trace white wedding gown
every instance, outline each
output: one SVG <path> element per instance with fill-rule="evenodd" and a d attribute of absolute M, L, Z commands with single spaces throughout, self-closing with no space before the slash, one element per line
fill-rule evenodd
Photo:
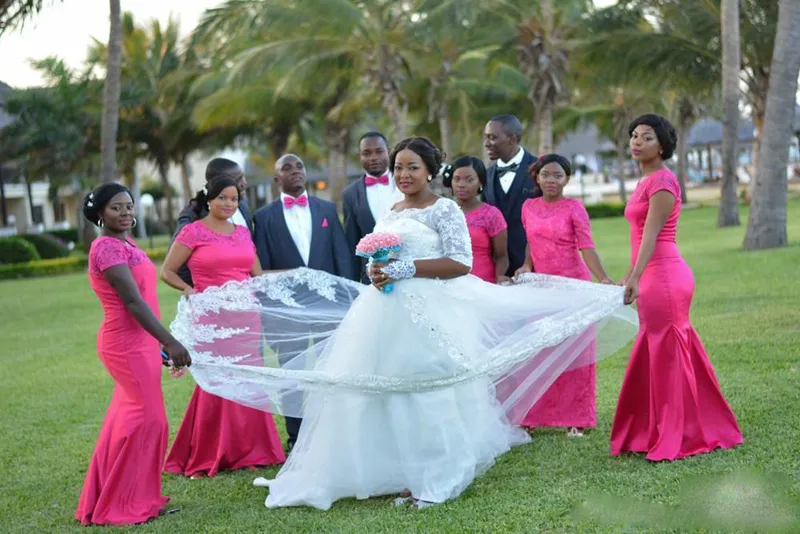
<path fill-rule="evenodd" d="M 447 281 L 417 278 L 395 282 L 394 292 L 385 294 L 370 286 L 360 286 L 322 273 L 304 270 L 256 278 L 249 288 L 230 284 L 196 300 L 193 314 L 183 308 L 172 327 L 180 340 L 195 348 L 192 372 L 201 387 L 215 394 L 265 410 L 304 416 L 299 438 L 288 459 L 274 480 L 256 482 L 270 487 L 266 507 L 309 506 L 326 510 L 338 499 L 353 497 L 360 499 L 410 490 L 415 498 L 437 504 L 456 497 L 510 447 L 530 440 L 527 433 L 513 426 L 564 370 L 594 362 L 585 360 L 587 346 L 596 341 L 599 354 L 606 355 L 625 344 L 636 333 L 636 314 L 622 306 L 622 288 L 541 275 L 529 275 L 523 284 L 501 287 L 468 275 Z M 292 330 L 286 320 L 294 312 L 315 325 L 296 353 L 304 353 L 281 365 L 249 364 L 246 356 L 235 362 L 215 357 L 212 350 L 197 351 L 199 343 L 209 346 L 208 322 L 226 309 L 242 310 L 247 299 L 233 296 L 240 289 L 259 292 L 262 316 L 275 317 L 271 310 L 281 308 L 281 324 L 263 319 L 265 332 Z M 464 217 L 455 202 L 441 198 L 432 207 L 390 213 L 376 225 L 375 231 L 399 234 L 403 243 L 400 259 L 432 259 L 446 257 L 471 266 L 471 245 Z M 319 307 L 304 306 L 292 300 L 306 285 L 312 295 L 321 295 Z M 228 348 L 237 334 L 219 327 Z M 285 402 L 291 390 L 306 402 Z"/>

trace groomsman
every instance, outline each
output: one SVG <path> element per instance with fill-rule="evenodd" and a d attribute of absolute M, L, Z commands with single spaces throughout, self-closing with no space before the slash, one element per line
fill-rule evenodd
<path fill-rule="evenodd" d="M 543 196 L 537 184 L 529 177 L 528 167 L 538 159 L 520 146 L 523 129 L 519 120 L 514 115 L 501 115 L 491 119 L 486 125 L 484 133 L 484 146 L 488 156 L 494 162 L 488 167 L 486 186 L 483 191 L 483 197 L 486 202 L 499 208 L 503 214 L 508 226 L 508 253 L 510 264 L 507 274 L 510 278 L 524 262 L 527 240 L 521 220 L 522 205 L 527 199 Z"/>
<path fill-rule="evenodd" d="M 303 161 L 296 155 L 286 154 L 277 161 L 275 180 L 281 191 L 280 198 L 258 210 L 254 217 L 256 253 L 264 270 L 283 270 L 304 267 L 324 271 L 338 276 L 347 277 L 351 276 L 354 253 L 348 246 L 334 203 L 308 196 L 305 188 L 307 177 Z M 293 447 L 299 433 L 301 418 L 285 417 L 289 449 Z M 295 354 L 307 349 L 307 340 L 303 340 L 300 346 L 283 345 L 284 352 Z M 281 358 L 281 351 L 278 347 L 278 357 L 282 365 L 287 362 Z M 271 329 L 281 326 L 272 324 Z"/>
<path fill-rule="evenodd" d="M 389 166 L 389 151 L 387 141 L 384 135 L 375 131 L 363 134 L 359 141 L 359 157 L 364 173 L 360 179 L 343 190 L 342 197 L 344 220 L 344 229 L 349 249 L 353 255 L 359 240 L 373 231 L 377 220 L 384 216 L 402 196 L 396 188 Z M 353 263 L 353 268 L 348 277 L 356 281 L 360 280 L 366 284 L 370 283 L 366 271 L 366 260 L 357 258 Z"/>
<path fill-rule="evenodd" d="M 239 202 L 238 209 L 229 220 L 235 224 L 248 227 L 252 235 L 253 229 L 251 215 L 247 201 L 246 193 L 248 184 L 241 167 L 234 161 L 224 158 L 214 158 L 207 164 L 205 175 L 206 183 L 216 176 L 228 176 L 235 180 L 239 194 Z M 208 215 L 208 211 L 203 209 L 199 215 L 194 211 L 194 203 L 191 199 L 189 203 L 181 212 L 177 220 L 177 227 L 172 239 L 174 240 L 183 227 Z M 183 281 L 193 287 L 192 277 L 187 265 L 183 265 L 177 272 Z"/>

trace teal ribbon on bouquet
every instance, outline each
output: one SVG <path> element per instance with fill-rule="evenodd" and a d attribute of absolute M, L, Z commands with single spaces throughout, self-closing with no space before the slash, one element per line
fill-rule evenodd
<path fill-rule="evenodd" d="M 389 233 L 372 233 L 361 239 L 356 248 L 356 255 L 365 258 L 370 259 L 374 262 L 383 263 L 387 263 L 401 250 L 402 246 L 399 236 Z M 380 290 L 387 294 L 392 292 L 394 288 L 394 283 L 388 283 Z"/>

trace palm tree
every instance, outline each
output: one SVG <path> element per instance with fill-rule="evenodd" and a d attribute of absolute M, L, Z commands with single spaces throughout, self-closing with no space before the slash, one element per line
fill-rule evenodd
<path fill-rule="evenodd" d="M 113 182 L 117 179 L 116 156 L 119 115 L 122 42 L 123 33 L 122 29 L 120 0 L 109 0 L 110 10 L 110 30 L 109 34 L 106 73 L 103 101 L 103 115 L 101 133 L 101 153 L 103 182 Z"/>
<path fill-rule="evenodd" d="M 44 6 L 44 0 L 11 0 L 7 1 L 0 1 L 0 36 L 6 31 L 21 28 L 25 22 L 32 18 L 40 12 Z"/>
<path fill-rule="evenodd" d="M 257 0 L 229 0 L 220 7 L 208 11 L 199 30 L 202 34 L 223 34 L 232 42 L 248 43 L 235 60 L 231 73 L 232 78 L 257 76 L 278 65 L 290 64 L 299 76 L 312 78 L 317 85 L 341 86 L 341 80 L 334 81 L 324 76 L 326 64 L 347 65 L 348 69 L 341 72 L 351 81 L 355 74 L 363 77 L 390 118 L 395 140 L 404 137 L 407 131 L 408 101 L 403 85 L 411 75 L 411 59 L 425 52 L 422 43 L 410 38 L 409 25 L 422 0 L 414 0 L 402 3 L 385 1 L 361 3 L 349 0 L 277 0 L 267 3 Z M 286 28 L 291 28 L 291 35 L 286 35 Z"/>
<path fill-rule="evenodd" d="M 718 22 L 706 6 L 690 2 L 684 5 L 680 2 L 665 3 L 649 1 L 634 1 L 602 10 L 589 19 L 586 32 L 588 37 L 577 51 L 576 60 L 583 74 L 596 84 L 615 84 L 666 97 L 670 116 L 675 120 L 679 143 L 677 148 L 678 174 L 684 201 L 686 200 L 686 139 L 692 125 L 712 99 L 719 80 L 719 56 L 709 44 L 709 33 L 718 27 Z"/>
<path fill-rule="evenodd" d="M 800 40 L 800 0 L 780 0 L 777 32 L 770 70 L 769 88 L 766 103 L 763 137 L 761 141 L 761 153 L 752 195 L 751 208 L 744 245 L 744 249 L 759 249 L 786 246 L 788 242 L 787 233 L 787 195 L 786 170 L 792 134 L 792 126 L 800 69 L 800 49 L 797 45 Z"/>
<path fill-rule="evenodd" d="M 578 44 L 580 18 L 589 8 L 591 2 L 583 0 L 564 0 L 555 4 L 550 0 L 542 0 L 536 4 L 523 0 L 504 0 L 496 4 L 486 5 L 482 17 L 497 35 L 511 36 L 500 47 L 501 53 L 515 51 L 515 64 L 528 81 L 528 96 L 532 105 L 532 123 L 538 134 L 538 153 L 551 152 L 553 147 L 553 115 L 558 105 L 566 103 L 570 95 L 567 81 L 571 54 Z M 504 61 L 511 60 L 509 55 Z"/>
<path fill-rule="evenodd" d="M 723 100 L 724 106 L 722 152 L 723 173 L 722 196 L 717 223 L 719 227 L 732 226 L 739 226 L 737 183 L 736 171 L 738 166 L 737 147 L 739 108 L 740 41 L 739 22 L 739 0 L 722 0 L 722 56 Z"/>

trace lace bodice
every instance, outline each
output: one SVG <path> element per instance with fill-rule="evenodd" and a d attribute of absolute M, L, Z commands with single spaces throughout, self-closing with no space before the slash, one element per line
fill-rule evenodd
<path fill-rule="evenodd" d="M 469 267 L 472 267 L 472 253 L 471 242 L 465 216 L 456 203 L 448 199 L 440 198 L 435 204 L 423 209 L 410 208 L 399 211 L 391 211 L 376 224 L 375 232 L 390 232 L 399 235 L 403 244 L 397 259 L 406 260 L 431 259 L 447 257 Z"/>

